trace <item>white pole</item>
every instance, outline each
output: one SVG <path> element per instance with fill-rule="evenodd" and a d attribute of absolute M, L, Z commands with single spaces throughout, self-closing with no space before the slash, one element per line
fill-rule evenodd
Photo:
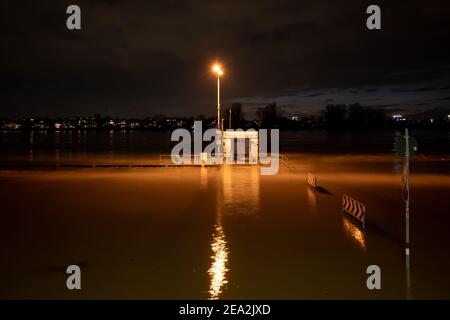
<path fill-rule="evenodd" d="M 406 183 L 407 197 L 405 205 L 405 260 L 405 266 L 408 271 L 410 268 L 410 240 L 409 219 L 410 219 L 409 214 L 409 200 L 410 196 L 409 173 L 409 160 L 410 156 L 409 147 L 409 135 L 407 127 L 405 130 L 405 149 L 406 172 Z"/>
<path fill-rule="evenodd" d="M 217 76 L 217 127 L 220 131 L 220 74 L 218 71 Z"/>

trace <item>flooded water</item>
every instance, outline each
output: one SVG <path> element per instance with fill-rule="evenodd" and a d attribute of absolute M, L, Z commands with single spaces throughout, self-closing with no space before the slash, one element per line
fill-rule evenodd
<path fill-rule="evenodd" d="M 157 157 L 161 154 L 169 154 L 172 147 L 175 143 L 170 141 L 171 132 L 135 131 L 35 131 L 28 132 L 0 131 L 1 146 L 0 151 L 1 161 L 19 161 L 36 162 L 43 161 L 62 162 L 66 161 L 77 162 L 99 160 L 109 162 L 115 162 L 144 161 L 150 157 Z M 342 154 L 361 154 L 394 153 L 394 139 L 401 132 L 391 131 L 355 132 L 299 131 L 280 131 L 280 152 L 287 153 Z M 419 152 L 423 154 L 431 154 L 450 155 L 450 133 L 446 131 L 421 131 L 412 131 L 411 135 L 417 139 L 419 146 Z"/>
<path fill-rule="evenodd" d="M 404 267 L 404 204 L 401 198 L 401 158 L 388 151 L 349 153 L 311 152 L 288 151 L 289 167 L 283 166 L 277 176 L 261 176 L 258 167 L 225 165 L 219 168 L 155 168 L 18 170 L 7 168 L 0 171 L 0 196 L 2 222 L 0 226 L 1 251 L 0 256 L 0 298 L 64 298 L 216 299 L 361 299 L 450 298 L 450 215 L 450 162 L 446 153 L 429 152 L 411 160 L 411 273 L 407 274 Z M 138 161 L 148 160 L 146 152 L 110 152 L 97 147 L 84 151 L 90 162 L 108 159 Z M 341 205 L 344 192 L 364 203 L 367 208 L 366 229 L 342 212 Z M 66 266 L 78 264 L 82 271 L 82 291 L 66 290 Z M 22 161 L 29 147 L 14 147 L 8 142 L 2 145 L 2 162 Z M 381 267 L 381 290 L 368 290 L 366 268 L 374 264 Z M 84 161 L 83 152 L 65 148 L 65 161 Z M 308 170 L 316 175 L 319 188 L 313 189 L 305 183 Z M 50 148 L 42 154 L 41 161 L 54 161 L 54 149 Z"/>

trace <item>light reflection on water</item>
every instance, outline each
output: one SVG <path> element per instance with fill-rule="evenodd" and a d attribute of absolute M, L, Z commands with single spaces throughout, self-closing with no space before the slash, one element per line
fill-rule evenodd
<path fill-rule="evenodd" d="M 208 186 L 208 169 L 204 167 L 200 168 L 200 187 L 202 191 L 206 191 Z"/>
<path fill-rule="evenodd" d="M 228 256 L 229 252 L 227 247 L 227 243 L 223 229 L 221 223 L 216 225 L 215 233 L 213 235 L 213 240 L 211 244 L 211 249 L 213 253 L 211 266 L 208 271 L 210 277 L 210 281 L 209 292 L 210 296 L 209 299 L 214 300 L 219 299 L 224 287 L 228 282 L 226 275 L 229 270 L 227 266 L 228 262 Z"/>
<path fill-rule="evenodd" d="M 222 191 L 223 199 L 222 203 L 225 215 L 249 215 L 254 216 L 258 214 L 260 205 L 260 171 L 258 166 L 244 167 L 235 167 L 228 165 L 224 165 L 222 171 L 222 183 L 223 187 Z"/>
<path fill-rule="evenodd" d="M 315 213 L 317 204 L 317 200 L 315 191 L 314 191 L 308 186 L 306 187 L 307 193 L 307 198 L 308 204 L 311 208 L 311 210 L 314 214 Z"/>
<path fill-rule="evenodd" d="M 347 218 L 343 216 L 342 222 L 343 220 L 343 228 L 346 234 L 351 238 L 365 251 L 366 245 L 364 233 Z"/>
<path fill-rule="evenodd" d="M 209 293 L 209 299 L 215 300 L 220 298 L 228 282 L 227 275 L 230 269 L 229 262 L 229 249 L 223 224 L 223 217 L 242 214 L 247 216 L 250 215 L 257 215 L 260 204 L 260 193 L 259 168 L 255 166 L 251 167 L 240 168 L 224 165 L 218 177 L 217 199 L 216 206 L 216 217 L 215 230 L 213 234 L 211 245 L 212 256 L 211 257 L 211 264 L 208 273 L 210 278 Z M 201 171 L 201 184 L 203 185 L 207 179 L 207 170 Z"/>

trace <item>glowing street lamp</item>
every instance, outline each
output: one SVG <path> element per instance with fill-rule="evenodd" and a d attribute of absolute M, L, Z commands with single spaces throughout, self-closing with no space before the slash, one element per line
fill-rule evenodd
<path fill-rule="evenodd" d="M 212 68 L 213 72 L 217 74 L 217 127 L 220 131 L 220 125 L 221 121 L 220 114 L 220 76 L 223 75 L 223 71 L 221 66 L 219 64 L 215 64 Z"/>

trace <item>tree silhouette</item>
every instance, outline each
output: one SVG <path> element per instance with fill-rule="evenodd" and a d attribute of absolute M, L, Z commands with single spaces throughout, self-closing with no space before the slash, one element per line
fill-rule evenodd
<path fill-rule="evenodd" d="M 349 106 L 348 126 L 353 129 L 360 129 L 379 128 L 383 127 L 386 123 L 386 117 L 383 111 L 379 109 L 374 109 L 370 107 L 362 107 L 357 103 Z"/>
<path fill-rule="evenodd" d="M 381 128 L 386 125 L 387 121 L 385 113 L 380 109 L 376 109 L 369 107 L 363 107 L 358 103 L 347 105 L 342 104 L 340 105 L 327 105 L 325 110 L 323 113 L 326 128 L 331 130 L 342 129 L 366 129 Z"/>
<path fill-rule="evenodd" d="M 324 118 L 326 127 L 330 129 L 340 129 L 345 127 L 347 108 L 347 106 L 343 104 L 338 105 L 334 105 L 331 104 L 327 105 L 325 110 L 323 113 Z"/>
<path fill-rule="evenodd" d="M 268 105 L 263 108 L 258 108 L 256 112 L 256 113 L 258 117 L 261 121 L 261 127 L 269 129 L 274 128 L 278 128 L 280 123 L 280 121 L 284 113 L 284 111 L 276 105 L 276 103 L 275 102 Z"/>

